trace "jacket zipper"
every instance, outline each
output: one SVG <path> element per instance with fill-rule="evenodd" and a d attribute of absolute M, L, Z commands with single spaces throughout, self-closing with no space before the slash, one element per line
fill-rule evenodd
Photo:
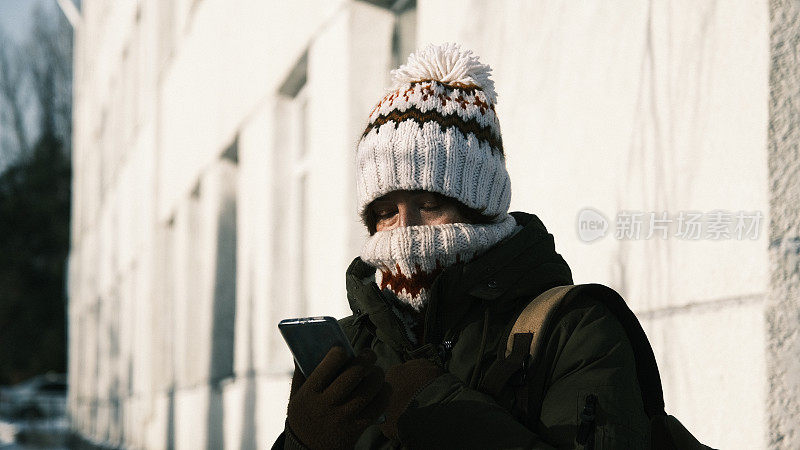
<path fill-rule="evenodd" d="M 580 415 L 580 423 L 578 427 L 576 438 L 577 443 L 582 444 L 585 449 L 593 449 L 595 444 L 594 439 L 594 435 L 596 424 L 596 416 L 597 396 L 593 394 L 588 394 L 585 398 L 585 402 L 583 410 Z"/>
<path fill-rule="evenodd" d="M 437 353 L 442 364 L 445 369 L 447 368 L 447 363 L 448 363 L 452 353 L 452 349 L 453 349 L 457 340 L 457 336 L 453 336 L 453 337 L 445 339 L 442 343 L 438 345 L 437 349 Z"/>

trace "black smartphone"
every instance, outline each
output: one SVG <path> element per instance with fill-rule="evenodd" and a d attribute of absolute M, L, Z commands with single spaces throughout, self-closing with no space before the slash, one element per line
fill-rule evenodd
<path fill-rule="evenodd" d="M 354 357 L 354 352 L 350 343 L 336 319 L 328 316 L 312 317 L 285 319 L 279 322 L 278 327 L 283 337 L 290 349 L 297 364 L 304 376 L 308 377 L 322 360 L 331 348 L 335 346 L 342 346 L 350 357 Z"/>

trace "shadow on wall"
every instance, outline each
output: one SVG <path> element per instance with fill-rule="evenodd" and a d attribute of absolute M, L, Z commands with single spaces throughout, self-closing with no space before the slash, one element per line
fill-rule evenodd
<path fill-rule="evenodd" d="M 168 394 L 167 417 L 166 445 L 166 449 L 175 449 L 175 392 L 174 387 L 170 387 Z"/>
<path fill-rule="evenodd" d="M 210 366 L 209 370 L 211 382 L 207 418 L 207 448 L 212 449 L 222 448 L 224 442 L 222 393 L 220 384 L 222 380 L 233 375 L 234 339 L 236 288 L 237 233 L 237 206 L 235 189 L 224 190 L 218 215 L 216 265 L 212 311 L 212 334 Z"/>
<path fill-rule="evenodd" d="M 254 357 L 253 353 L 254 343 L 254 320 L 248 320 L 246 337 L 247 341 L 247 363 L 244 398 L 242 427 L 240 432 L 241 440 L 240 449 L 245 450 L 258 448 L 256 441 L 256 389 L 255 376 L 253 367 Z M 253 311 L 252 307 L 253 303 L 252 294 L 254 290 L 252 285 L 254 278 L 252 271 L 248 277 L 249 289 L 249 297 L 246 301 L 250 303 L 249 311 Z"/>
<path fill-rule="evenodd" d="M 244 413 L 241 434 L 242 439 L 240 448 L 243 450 L 258 448 L 255 437 L 255 413 L 255 399 L 256 393 L 255 380 L 253 376 L 248 376 L 246 380 L 244 399 Z"/>

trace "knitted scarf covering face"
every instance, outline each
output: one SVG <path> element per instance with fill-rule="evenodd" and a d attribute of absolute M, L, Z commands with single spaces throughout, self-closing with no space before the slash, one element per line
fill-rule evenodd
<path fill-rule="evenodd" d="M 513 217 L 507 214 L 500 222 L 489 224 L 476 224 L 456 223 L 440 225 L 427 225 L 400 227 L 390 230 L 377 232 L 369 237 L 362 250 L 361 255 L 362 260 L 376 268 L 376 282 L 382 291 L 390 291 L 402 302 L 407 304 L 419 312 L 425 305 L 430 297 L 430 286 L 442 270 L 458 262 L 467 262 L 473 259 L 513 233 L 516 223 Z"/>

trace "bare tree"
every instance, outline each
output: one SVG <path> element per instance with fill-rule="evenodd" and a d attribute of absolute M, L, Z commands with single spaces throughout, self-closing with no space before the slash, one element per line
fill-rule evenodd
<path fill-rule="evenodd" d="M 0 123 L 2 130 L 10 130 L 10 134 L 0 133 L 0 170 L 22 155 L 28 153 L 29 143 L 24 120 L 25 104 L 24 86 L 26 77 L 22 53 L 18 46 L 8 37 L 0 26 Z"/>
<path fill-rule="evenodd" d="M 57 137 L 68 151 L 71 146 L 72 61 L 72 29 L 63 14 L 46 10 L 39 5 L 33 12 L 33 27 L 30 38 L 26 46 L 27 67 L 33 86 L 38 106 L 40 136 L 51 134 Z"/>
<path fill-rule="evenodd" d="M 63 145 L 64 150 L 68 156 L 71 148 L 72 59 L 72 30 L 64 17 L 53 8 L 48 9 L 39 5 L 34 9 L 31 33 L 23 45 L 17 44 L 0 27 L 0 171 L 21 157 L 29 154 L 34 144 L 44 136 L 55 136 Z"/>

